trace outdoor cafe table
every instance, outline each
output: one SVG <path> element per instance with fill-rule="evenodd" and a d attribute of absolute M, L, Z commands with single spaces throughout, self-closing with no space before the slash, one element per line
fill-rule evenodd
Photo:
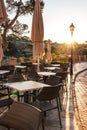
<path fill-rule="evenodd" d="M 11 71 L 7 70 L 0 70 L 0 76 L 1 80 L 3 80 L 5 75 L 9 73 Z"/>
<path fill-rule="evenodd" d="M 15 65 L 15 70 L 21 73 L 22 70 L 26 69 L 26 66 L 19 65 Z"/>
<path fill-rule="evenodd" d="M 60 67 L 44 67 L 44 69 L 51 71 L 55 70 L 56 69 L 60 69 Z"/>
<path fill-rule="evenodd" d="M 25 66 L 19 65 L 15 65 L 15 68 L 24 69 L 27 67 Z"/>
<path fill-rule="evenodd" d="M 60 64 L 51 64 L 51 66 L 56 67 L 60 67 Z"/>
<path fill-rule="evenodd" d="M 0 75 L 3 75 L 10 72 L 9 70 L 0 70 Z"/>
<path fill-rule="evenodd" d="M 39 76 L 43 76 L 44 82 L 46 82 L 47 77 L 51 76 L 52 75 L 56 75 L 56 73 L 52 72 L 46 72 L 48 71 L 44 72 L 46 71 L 40 71 L 42 72 L 37 72 Z"/>
<path fill-rule="evenodd" d="M 37 71 L 38 75 L 43 76 L 47 76 L 56 75 L 56 73 L 52 72 L 46 72 L 48 71 L 44 72 L 46 71 L 40 71 L 42 72 L 38 72 Z"/>
<path fill-rule="evenodd" d="M 28 91 L 41 89 L 42 88 L 46 86 L 50 86 L 49 85 L 42 83 L 34 81 L 20 81 L 22 82 L 18 82 L 4 83 L 3 85 L 11 89 L 14 89 L 18 91 L 18 92 L 22 92 L 26 94 L 25 95 L 27 94 Z M 24 100 L 26 102 L 27 102 L 27 98 L 26 95 Z"/>
<path fill-rule="evenodd" d="M 40 65 L 42 63 L 33 63 L 33 65 L 38 65 L 39 64 Z"/>

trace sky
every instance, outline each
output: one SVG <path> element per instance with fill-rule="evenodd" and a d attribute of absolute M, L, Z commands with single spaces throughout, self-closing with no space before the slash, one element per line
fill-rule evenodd
<path fill-rule="evenodd" d="M 87 0 L 43 0 L 45 4 L 42 15 L 43 15 L 44 27 L 44 40 L 48 40 L 49 39 L 54 42 L 62 43 L 63 42 L 68 42 L 69 44 L 71 37 L 71 33 L 69 27 L 71 24 L 72 23 L 74 24 L 75 28 L 73 33 L 73 37 L 74 41 L 81 43 L 87 41 Z M 30 38 L 31 36 L 31 30 L 32 20 L 32 16 L 29 14 L 28 18 L 26 15 L 22 20 L 22 22 L 27 23 L 29 25 L 29 29 L 30 33 L 28 34 Z"/>

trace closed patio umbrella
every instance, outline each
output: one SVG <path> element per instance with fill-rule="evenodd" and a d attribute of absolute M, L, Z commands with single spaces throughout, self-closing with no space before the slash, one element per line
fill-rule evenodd
<path fill-rule="evenodd" d="M 2 43 L 2 38 L 0 33 L 0 64 L 1 66 L 1 62 L 3 58 L 3 54 Z"/>
<path fill-rule="evenodd" d="M 6 21 L 7 21 L 7 16 L 5 7 L 4 0 L 0 0 L 0 23 L 2 23 Z M 0 64 L 3 58 L 3 54 L 2 43 L 1 30 L 0 28 Z"/>
<path fill-rule="evenodd" d="M 33 43 L 33 57 L 36 57 L 38 60 L 38 61 L 39 62 L 39 58 L 41 58 L 43 55 L 44 51 L 43 42 L 44 34 L 44 30 L 43 19 L 41 9 L 39 0 L 36 0 L 35 2 L 35 6 L 34 11 L 32 23 L 31 38 L 31 39 Z M 40 63 L 37 64 L 40 65 L 38 64 Z"/>
<path fill-rule="evenodd" d="M 7 17 L 6 11 L 5 7 L 4 0 L 0 0 L 0 23 L 4 22 L 8 20 Z"/>
<path fill-rule="evenodd" d="M 52 62 L 52 61 L 51 48 L 51 42 L 52 41 L 48 40 L 47 45 L 47 50 L 45 60 L 46 64 L 47 62 L 48 64 Z"/>

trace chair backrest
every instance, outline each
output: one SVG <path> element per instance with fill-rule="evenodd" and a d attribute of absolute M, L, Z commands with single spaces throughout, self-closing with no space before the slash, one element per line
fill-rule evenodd
<path fill-rule="evenodd" d="M 9 70 L 10 71 L 9 74 L 10 74 L 14 73 L 15 69 L 16 68 L 12 65 L 4 65 L 0 67 L 0 70 Z"/>
<path fill-rule="evenodd" d="M 61 64 L 61 67 L 63 71 L 67 71 L 69 66 L 69 64 L 67 63 L 65 64 Z"/>
<path fill-rule="evenodd" d="M 0 120 L 0 124 L 7 126 L 11 128 L 14 128 L 20 130 L 39 130 L 39 127 L 41 119 L 41 111 L 35 107 L 29 104 L 22 103 L 16 102 L 14 102 L 11 107 L 6 114 L 6 116 Z"/>
<path fill-rule="evenodd" d="M 55 86 L 48 86 L 50 87 L 47 86 L 43 88 L 37 96 L 36 98 L 40 101 L 45 101 L 54 99 L 58 97 L 58 95 L 61 85 L 57 86 L 59 85 Z"/>
<path fill-rule="evenodd" d="M 32 69 L 28 71 L 28 77 L 33 80 L 36 81 L 40 80 L 38 79 L 40 78 L 35 69 Z"/>
<path fill-rule="evenodd" d="M 40 64 L 40 71 L 44 71 L 45 70 L 44 67 L 45 67 L 44 64 Z"/>
<path fill-rule="evenodd" d="M 53 75 L 48 78 L 47 79 L 45 83 L 51 85 L 56 85 L 62 82 L 62 81 L 61 77 L 55 76 Z"/>
<path fill-rule="evenodd" d="M 61 76 L 61 77 L 64 81 L 67 77 L 67 74 L 69 74 L 65 71 L 58 71 L 56 74 L 56 76 Z"/>
<path fill-rule="evenodd" d="M 16 73 L 8 76 L 8 80 L 6 81 L 11 82 L 15 82 L 24 81 L 25 80 L 22 74 L 18 73 Z"/>
<path fill-rule="evenodd" d="M 0 70 L 6 70 L 13 69 L 15 67 L 12 65 L 4 65 L 0 67 Z"/>
<path fill-rule="evenodd" d="M 32 68 L 33 66 L 32 62 L 25 62 L 20 64 L 23 66 L 26 66 L 26 69 Z"/>

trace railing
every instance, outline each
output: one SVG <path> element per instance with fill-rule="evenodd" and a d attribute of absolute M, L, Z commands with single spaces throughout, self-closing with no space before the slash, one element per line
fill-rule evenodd
<path fill-rule="evenodd" d="M 80 71 L 76 74 L 75 75 L 73 82 L 75 84 L 76 79 L 78 75 L 85 71 L 87 71 L 87 67 L 86 69 L 84 69 Z"/>

